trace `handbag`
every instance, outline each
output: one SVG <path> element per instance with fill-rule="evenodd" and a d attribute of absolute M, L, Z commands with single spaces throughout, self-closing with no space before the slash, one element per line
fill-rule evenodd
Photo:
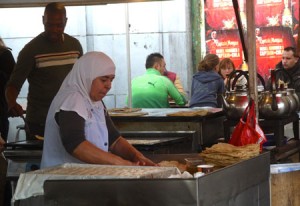
<path fill-rule="evenodd" d="M 255 107 L 255 102 L 251 99 L 248 105 L 244 111 L 242 117 L 241 117 L 239 122 L 236 126 L 228 143 L 237 146 L 241 146 L 249 144 L 260 144 L 260 149 L 262 152 L 262 147 L 263 143 L 267 141 L 266 137 L 263 131 L 257 122 L 256 118 Z"/>

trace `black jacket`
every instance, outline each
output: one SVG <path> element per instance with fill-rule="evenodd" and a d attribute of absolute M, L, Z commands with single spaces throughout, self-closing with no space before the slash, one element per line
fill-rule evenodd
<path fill-rule="evenodd" d="M 278 80 L 285 81 L 283 82 L 288 83 L 288 87 L 291 88 L 295 89 L 296 95 L 297 93 L 299 100 L 300 98 L 300 58 L 297 63 L 292 68 L 288 69 L 284 69 L 281 62 L 276 65 L 275 73 L 276 77 L 276 84 L 278 84 Z M 269 79 L 267 83 L 267 89 L 269 89 L 270 90 L 272 85 L 271 84 L 271 80 Z"/>
<path fill-rule="evenodd" d="M 9 48 L 4 47 L 0 47 L 0 106 L 1 110 L 0 111 L 0 115 L 8 113 L 7 112 L 7 106 L 5 96 L 5 90 L 6 84 L 11 74 L 15 64 L 15 61 Z"/>
<path fill-rule="evenodd" d="M 281 62 L 276 65 L 276 73 L 275 71 L 276 77 L 276 81 L 277 83 L 279 79 L 284 82 L 287 83 L 289 88 L 294 88 L 299 98 L 300 98 L 300 58 L 297 63 L 291 68 L 287 70 L 288 69 L 284 69 Z"/>

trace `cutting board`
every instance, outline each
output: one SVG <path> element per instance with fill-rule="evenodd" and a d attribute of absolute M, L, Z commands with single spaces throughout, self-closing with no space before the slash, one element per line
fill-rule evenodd
<path fill-rule="evenodd" d="M 120 112 L 122 113 L 114 112 L 109 112 L 109 115 L 112 116 L 143 116 L 148 114 L 148 112 L 128 112 L 124 113 Z"/>
<path fill-rule="evenodd" d="M 197 110 L 195 111 L 181 111 L 167 114 L 167 116 L 204 116 L 210 113 L 208 110 Z"/>

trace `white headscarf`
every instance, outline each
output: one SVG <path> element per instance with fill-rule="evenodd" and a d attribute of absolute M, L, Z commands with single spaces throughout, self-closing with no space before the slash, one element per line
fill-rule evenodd
<path fill-rule="evenodd" d="M 88 52 L 79 59 L 77 60 L 72 69 L 63 82 L 57 94 L 53 103 L 55 113 L 61 109 L 67 111 L 75 111 L 81 116 L 86 119 L 88 115 L 81 105 L 76 104 L 76 96 L 80 93 L 84 99 L 90 102 L 91 105 L 97 106 L 97 104 L 102 104 L 101 101 L 97 102 L 92 101 L 89 94 L 91 89 L 92 81 L 96 78 L 102 76 L 111 75 L 115 75 L 115 65 L 111 59 L 105 54 L 101 52 Z"/>
<path fill-rule="evenodd" d="M 45 131 L 44 147 L 43 152 L 41 166 L 42 168 L 70 162 L 68 163 L 82 163 L 81 161 L 68 153 L 64 147 L 60 135 L 60 129 L 55 120 L 55 113 L 60 110 L 69 111 L 73 111 L 85 119 L 85 132 L 86 140 L 105 151 L 108 151 L 108 133 L 102 101 L 93 102 L 91 99 L 89 94 L 91 89 L 92 81 L 97 77 L 115 74 L 115 66 L 112 60 L 106 55 L 100 52 L 89 52 L 84 55 L 74 64 L 73 68 L 65 79 L 59 91 L 52 102 L 48 113 Z"/>

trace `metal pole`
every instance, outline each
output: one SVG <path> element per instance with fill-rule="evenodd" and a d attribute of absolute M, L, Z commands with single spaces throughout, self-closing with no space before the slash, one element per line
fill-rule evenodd
<path fill-rule="evenodd" d="M 127 63 L 128 81 L 128 107 L 131 108 L 132 106 L 132 98 L 131 81 L 131 68 L 130 51 L 130 42 L 129 25 L 129 18 L 128 3 L 126 3 L 125 16 L 125 20 L 126 36 L 126 40 L 127 58 Z"/>

